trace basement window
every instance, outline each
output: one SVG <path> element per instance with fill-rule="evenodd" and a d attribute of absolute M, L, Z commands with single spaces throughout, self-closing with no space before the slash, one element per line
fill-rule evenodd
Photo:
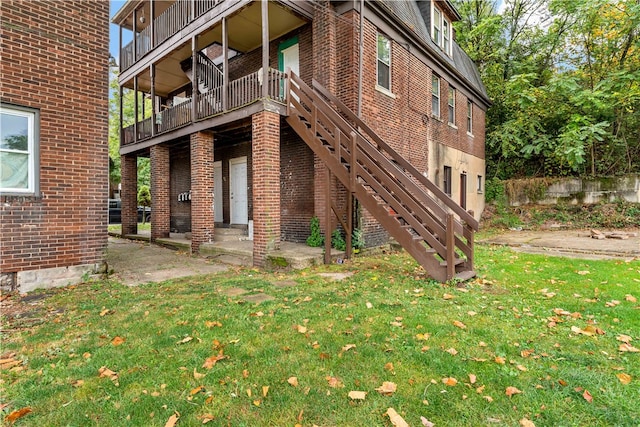
<path fill-rule="evenodd" d="M 35 195 L 38 190 L 39 168 L 39 110 L 25 107 L 6 104 L 0 104 L 0 194 Z"/>

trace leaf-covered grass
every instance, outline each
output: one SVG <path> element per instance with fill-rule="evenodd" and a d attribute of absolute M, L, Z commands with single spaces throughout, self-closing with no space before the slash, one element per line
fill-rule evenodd
<path fill-rule="evenodd" d="M 130 287 L 107 281 L 51 291 L 22 319 L 3 318 L 2 353 L 22 364 L 2 371 L 1 403 L 9 403 L 2 415 L 27 406 L 33 410 L 16 421 L 16 425 L 110 425 L 163 426 L 173 414 L 179 413 L 178 426 L 196 426 L 211 418 L 209 425 L 256 426 L 364 426 L 391 426 L 386 410 L 392 406 L 411 426 L 420 425 L 422 416 L 439 426 L 516 425 L 525 418 L 540 426 L 575 425 L 628 426 L 640 424 L 640 353 L 621 351 L 619 337 L 631 339 L 626 350 L 640 347 L 640 279 L 640 262 L 591 261 L 520 254 L 507 249 L 478 247 L 477 262 L 480 278 L 467 283 L 442 285 L 426 280 L 422 270 L 406 253 L 358 258 L 352 263 L 288 273 L 268 273 L 244 268 L 218 275 Z M 261 291 L 275 298 L 257 305 L 244 299 Z M 354 275 L 337 282 L 319 275 L 324 272 L 350 272 Z M 398 388 L 390 397 L 375 391 L 387 380 Z M 347 394 L 352 390 L 368 392 L 364 401 L 351 401 Z M 101 366 L 117 373 L 117 379 L 98 375 Z M 233 287 L 249 291 L 241 296 L 226 296 Z M 202 366 L 209 357 L 217 360 L 210 370 Z M 508 386 L 522 392 L 506 396 Z M 444 384 L 445 378 L 455 378 L 456 385 Z M 297 387 L 288 383 L 297 377 Z"/>

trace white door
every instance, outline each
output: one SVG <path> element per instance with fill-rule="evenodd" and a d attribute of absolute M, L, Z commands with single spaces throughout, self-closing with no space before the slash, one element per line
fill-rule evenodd
<path fill-rule="evenodd" d="M 297 43 L 281 51 L 283 58 L 283 66 L 284 70 L 281 71 L 286 71 L 289 66 L 295 74 L 299 76 L 299 46 Z"/>
<path fill-rule="evenodd" d="M 230 187 L 230 224 L 248 224 L 248 206 L 247 183 L 247 156 L 243 157 L 231 159 L 229 163 Z"/>
<path fill-rule="evenodd" d="M 214 164 L 214 221 L 219 223 L 223 222 L 223 203 L 222 162 L 217 160 Z"/>

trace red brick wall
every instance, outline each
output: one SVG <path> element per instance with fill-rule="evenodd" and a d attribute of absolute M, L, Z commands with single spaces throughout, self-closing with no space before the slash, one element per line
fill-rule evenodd
<path fill-rule="evenodd" d="M 151 176 L 151 192 L 152 200 L 151 221 L 152 225 L 151 230 L 151 240 L 153 241 L 159 238 L 169 237 L 170 229 L 170 154 L 169 147 L 165 144 L 159 144 L 151 147 L 150 152 Z"/>
<path fill-rule="evenodd" d="M 121 190 L 121 231 L 123 235 L 132 234 L 137 234 L 137 155 L 123 155 L 121 158 L 121 179 L 122 183 Z"/>
<path fill-rule="evenodd" d="M 262 268 L 265 264 L 267 251 L 280 248 L 280 206 L 280 117 L 277 113 L 265 111 L 252 115 L 252 150 L 253 156 L 252 175 L 260 178 L 253 181 L 253 203 L 254 209 L 253 213 L 254 225 L 253 258 L 253 264 Z"/>
<path fill-rule="evenodd" d="M 2 0 L 0 7 L 2 22 L 0 33 L 0 99 L 5 103 L 40 109 L 40 178 L 39 182 L 40 194 L 33 197 L 0 196 L 0 271 L 5 273 L 45 268 L 98 263 L 102 261 L 107 242 L 108 152 L 107 142 L 108 128 L 108 38 L 109 2 Z"/>
<path fill-rule="evenodd" d="M 190 153 L 191 173 L 191 190 L 192 194 L 191 209 L 191 222 L 192 230 L 191 247 L 193 253 L 198 252 L 200 245 L 204 243 L 213 242 L 214 224 L 213 198 L 214 182 L 214 142 L 213 133 L 209 132 L 199 132 L 191 135 Z"/>

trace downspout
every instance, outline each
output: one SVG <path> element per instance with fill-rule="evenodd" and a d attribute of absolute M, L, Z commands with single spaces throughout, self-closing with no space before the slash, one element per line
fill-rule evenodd
<path fill-rule="evenodd" d="M 363 80 L 363 40 L 364 36 L 363 32 L 364 20 L 364 0 L 360 0 L 360 22 L 359 45 L 359 66 L 358 87 L 358 91 L 357 114 L 358 118 L 362 119 L 362 102 Z"/>

